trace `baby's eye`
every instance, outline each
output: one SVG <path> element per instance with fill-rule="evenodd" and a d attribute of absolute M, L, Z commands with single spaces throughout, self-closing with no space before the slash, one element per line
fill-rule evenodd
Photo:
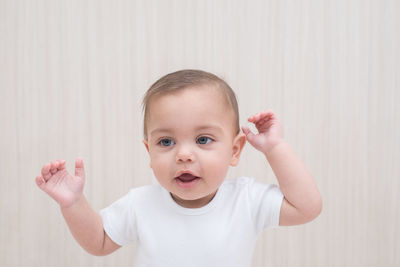
<path fill-rule="evenodd" d="M 203 137 L 200 137 L 197 139 L 200 144 L 207 144 L 214 140 L 208 137 L 205 136 L 201 136 Z M 210 140 L 209 142 L 206 140 Z"/>
<path fill-rule="evenodd" d="M 165 138 L 159 141 L 161 142 L 157 143 L 160 144 L 163 146 L 168 146 L 173 145 L 171 144 L 175 142 L 174 141 L 170 139 Z"/>

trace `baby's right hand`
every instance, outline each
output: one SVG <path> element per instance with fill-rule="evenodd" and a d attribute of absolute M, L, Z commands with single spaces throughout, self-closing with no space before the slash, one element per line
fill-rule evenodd
<path fill-rule="evenodd" d="M 41 175 L 36 177 L 36 182 L 39 188 L 41 189 L 49 195 L 56 201 L 57 201 L 63 209 L 72 205 L 77 201 L 78 201 L 83 194 L 83 190 L 85 178 L 85 174 L 84 170 L 83 161 L 81 158 L 77 158 L 75 164 L 75 177 L 69 174 L 65 167 L 65 160 L 61 159 L 54 161 L 43 166 L 42 170 Z"/>

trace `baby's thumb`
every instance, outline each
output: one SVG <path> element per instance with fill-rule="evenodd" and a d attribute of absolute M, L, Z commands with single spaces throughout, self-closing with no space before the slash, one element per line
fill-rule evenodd
<path fill-rule="evenodd" d="M 249 143 L 253 145 L 255 136 L 248 127 L 244 126 L 242 126 L 242 130 L 243 132 L 246 136 L 246 138 L 249 142 Z"/>
<path fill-rule="evenodd" d="M 42 176 L 37 176 L 35 180 L 38 187 L 41 189 L 46 192 L 46 183 L 43 178 Z"/>
<path fill-rule="evenodd" d="M 83 160 L 82 158 L 77 158 L 75 164 L 75 176 L 82 177 L 80 178 L 85 178 L 85 174 Z"/>

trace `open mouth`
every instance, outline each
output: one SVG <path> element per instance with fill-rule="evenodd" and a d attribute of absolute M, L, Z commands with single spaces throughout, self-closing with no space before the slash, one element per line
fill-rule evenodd
<path fill-rule="evenodd" d="M 183 174 L 180 176 L 175 178 L 177 179 L 184 183 L 189 183 L 199 178 L 199 177 L 191 175 L 192 174 L 186 173 L 184 174 Z"/>

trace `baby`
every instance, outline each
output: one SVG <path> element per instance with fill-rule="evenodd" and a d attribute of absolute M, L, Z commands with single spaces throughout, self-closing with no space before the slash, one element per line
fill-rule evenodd
<path fill-rule="evenodd" d="M 162 77 L 150 87 L 143 100 L 144 118 L 144 144 L 150 156 L 150 165 L 159 184 L 134 188 L 121 198 L 98 213 L 92 209 L 83 194 L 85 176 L 83 160 L 77 157 L 75 164 L 75 175 L 69 174 L 65 167 L 65 160 L 60 159 L 45 165 L 36 180 L 37 185 L 57 202 L 73 236 L 84 249 L 94 255 L 107 255 L 134 240 L 137 244 L 135 266 L 203 266 L 241 266 L 251 266 L 254 247 L 259 234 L 264 230 L 271 227 L 303 224 L 312 220 L 320 214 L 322 207 L 321 195 L 310 173 L 283 138 L 282 126 L 274 111 L 267 110 L 250 117 L 248 121 L 255 124 L 258 133 L 252 133 L 245 125 L 240 132 L 238 106 L 235 94 L 226 82 L 213 74 L 198 70 L 181 70 Z M 241 177 L 225 180 L 229 166 L 237 165 L 246 140 L 256 149 L 264 154 L 278 181 L 279 186 L 260 183 L 249 177 Z"/>

